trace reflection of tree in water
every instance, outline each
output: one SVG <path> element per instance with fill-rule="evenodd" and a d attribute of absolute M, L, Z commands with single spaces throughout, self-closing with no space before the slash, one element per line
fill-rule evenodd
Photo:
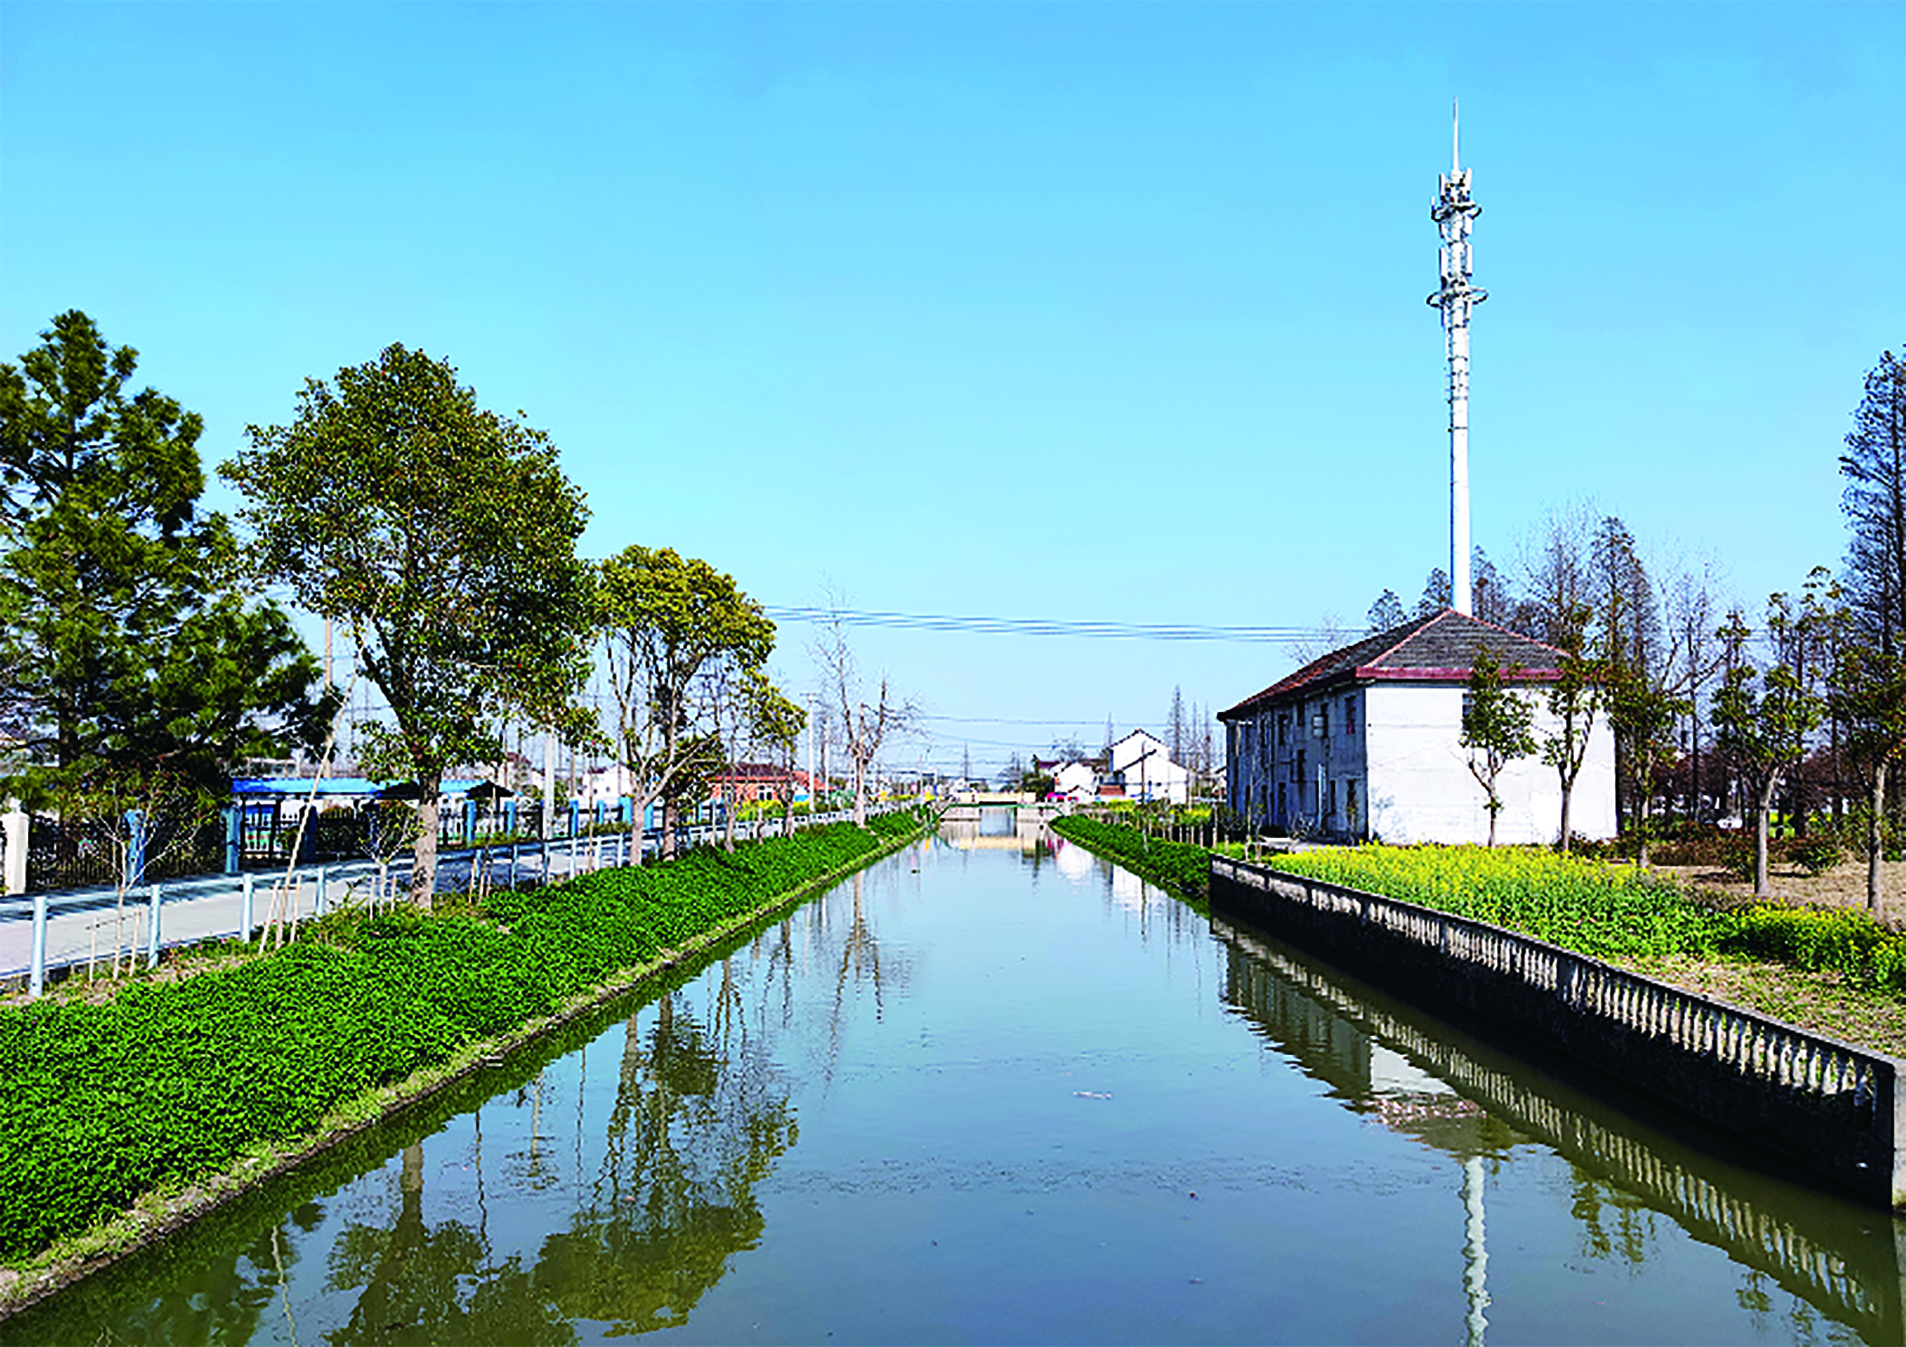
<path fill-rule="evenodd" d="M 756 1244 L 765 1224 L 752 1190 L 797 1138 L 790 1102 L 764 1051 L 747 1036 L 731 1000 L 733 986 L 724 967 L 714 1034 L 677 1009 L 672 993 L 655 1003 L 653 1023 L 644 1032 L 640 1011 L 629 1023 L 608 1147 L 588 1208 L 576 1214 L 569 1229 L 545 1239 L 533 1274 L 536 1291 L 565 1317 L 610 1321 L 622 1332 L 682 1325 L 701 1296 L 722 1277 L 733 1254 Z"/>
<path fill-rule="evenodd" d="M 830 951 L 830 962 L 834 975 L 834 994 L 829 1015 L 826 1061 L 823 1073 L 823 1083 L 830 1086 L 841 1047 L 848 990 L 870 987 L 875 1001 L 875 1020 L 883 1019 L 887 990 L 904 990 L 908 971 L 904 963 L 884 953 L 865 910 L 863 875 L 857 871 L 851 878 L 851 902 L 849 920 L 845 931 L 839 933 L 837 953 Z M 817 920 L 825 924 L 836 908 L 832 900 L 814 905 Z M 833 934 L 824 924 L 815 933 L 823 938 Z"/>
<path fill-rule="evenodd" d="M 411 1144 L 402 1150 L 399 1208 L 390 1229 L 353 1222 L 341 1234 L 330 1253 L 329 1288 L 335 1290 L 361 1289 L 347 1323 L 325 1336 L 331 1344 L 382 1343 L 504 1342 L 528 1344 L 566 1344 L 574 1341 L 574 1332 L 537 1294 L 517 1256 L 492 1264 L 486 1232 L 453 1219 L 428 1228 L 423 1214 L 423 1156 L 421 1144 Z"/>
<path fill-rule="evenodd" d="M 308 1201 L 288 1212 L 282 1224 L 261 1230 L 248 1246 L 197 1270 L 195 1275 L 166 1279 L 129 1306 L 115 1305 L 111 1323 L 100 1325 L 97 1340 L 102 1343 L 244 1343 L 257 1336 L 261 1322 L 280 1313 L 278 1305 L 284 1270 L 296 1263 L 295 1242 L 281 1237 L 285 1225 L 306 1232 L 316 1229 L 324 1218 L 321 1206 Z"/>
<path fill-rule="evenodd" d="M 1582 1226 L 1582 1251 L 1585 1256 L 1605 1260 L 1618 1260 L 1637 1267 L 1646 1262 L 1657 1237 L 1656 1212 L 1642 1198 L 1583 1171 L 1579 1166 L 1572 1166 L 1571 1213 Z"/>

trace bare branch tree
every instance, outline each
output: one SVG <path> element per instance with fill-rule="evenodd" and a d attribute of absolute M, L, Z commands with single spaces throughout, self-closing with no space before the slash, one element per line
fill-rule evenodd
<path fill-rule="evenodd" d="M 867 790 L 874 761 L 885 743 L 910 729 L 919 717 L 916 705 L 898 694 L 884 673 L 878 678 L 870 701 L 862 682 L 855 658 L 845 639 L 839 614 L 841 606 L 830 599 L 831 616 L 814 651 L 825 682 L 824 695 L 833 703 L 839 719 L 835 729 L 841 745 L 849 757 L 853 774 L 856 824 L 865 827 Z"/>

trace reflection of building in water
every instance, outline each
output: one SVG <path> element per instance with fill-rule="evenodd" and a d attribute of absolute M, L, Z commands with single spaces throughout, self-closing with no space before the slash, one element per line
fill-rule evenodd
<path fill-rule="evenodd" d="M 939 824 L 939 835 L 951 845 L 962 850 L 1008 850 L 1030 855 L 1041 849 L 1044 829 L 1043 816 L 1035 811 L 1007 808 L 986 808 L 975 811 L 979 817 L 947 817 Z"/>
<path fill-rule="evenodd" d="M 1590 1251 L 1639 1261 L 1647 1255 L 1641 1241 L 1603 1230 L 1603 1208 L 1630 1215 L 1637 1199 L 1674 1220 L 1693 1238 L 1716 1248 L 1872 1342 L 1902 1341 L 1902 1269 L 1906 1269 L 1906 1223 L 1733 1163 L 1600 1103 L 1594 1097 L 1409 1005 L 1242 925 L 1214 918 L 1211 929 L 1229 948 L 1223 997 L 1301 1070 L 1325 1082 L 1350 1106 L 1461 1161 L 1470 1340 L 1479 1338 L 1487 1296 L 1484 1285 L 1482 1181 L 1487 1157 L 1505 1157 L 1515 1145 L 1538 1142 L 1576 1167 L 1575 1213 Z"/>
<path fill-rule="evenodd" d="M 1092 873 L 1097 863 L 1097 858 L 1085 848 L 1056 835 L 1053 838 L 1053 853 L 1055 865 L 1061 876 L 1072 881 L 1082 880 Z"/>

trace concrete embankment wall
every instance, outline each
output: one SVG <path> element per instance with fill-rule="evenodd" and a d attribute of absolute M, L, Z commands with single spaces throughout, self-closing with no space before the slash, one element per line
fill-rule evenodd
<path fill-rule="evenodd" d="M 1906 1208 L 1906 1121 L 1899 1092 L 1903 1062 L 1640 976 L 1502 928 L 1321 881 L 1214 857 L 1211 865 L 1210 900 L 1260 914 L 1267 922 L 1541 1041 L 1546 1041 L 1632 1085 L 1773 1149 L 1876 1203 Z"/>

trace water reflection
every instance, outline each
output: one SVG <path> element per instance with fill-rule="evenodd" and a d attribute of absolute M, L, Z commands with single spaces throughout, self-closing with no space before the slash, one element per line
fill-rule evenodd
<path fill-rule="evenodd" d="M 1803 1301 L 1792 1326 L 1803 1339 L 1814 1330 L 1806 1306 L 1874 1342 L 1900 1342 L 1906 1224 L 1885 1212 L 1866 1211 L 1755 1168 L 1750 1158 L 1717 1153 L 1715 1137 L 1687 1138 L 1665 1114 L 1651 1120 L 1617 1112 L 1580 1088 L 1236 920 L 1213 916 L 1212 931 L 1227 947 L 1224 1000 L 1306 1073 L 1328 1083 L 1341 1102 L 1391 1129 L 1452 1156 L 1459 1163 L 1469 1340 L 1481 1342 L 1487 1307 L 1484 1184 L 1488 1170 L 1520 1145 L 1535 1143 L 1561 1154 L 1572 1165 L 1569 1211 L 1580 1230 L 1580 1254 L 1590 1259 L 1640 1266 L 1649 1260 L 1663 1215 L 1701 1242 L 1721 1249 L 1748 1270 L 1737 1296 L 1743 1309 L 1770 1314 L 1769 1281 Z"/>
<path fill-rule="evenodd" d="M 997 850 L 1014 851 L 1027 855 L 1036 855 L 1044 849 L 1050 836 L 1038 811 L 998 807 L 958 810 L 942 821 L 938 834 L 941 840 L 960 850 Z"/>
<path fill-rule="evenodd" d="M 910 848 L 642 998 L 630 998 L 46 1307 L 0 1326 L 0 1340 L 30 1342 L 567 1342 L 653 1332 L 700 1340 L 1381 1341 L 1553 1337 L 1584 1340 L 1901 1337 L 1898 1225 L 1715 1153 L 1708 1140 L 1613 1108 L 1586 1082 L 1548 1071 L 1226 916 L 1213 919 L 1050 835 L 1030 852 L 962 849 L 953 838 Z"/>
<path fill-rule="evenodd" d="M 785 1086 L 737 1017 L 722 1020 L 730 1031 L 718 1038 L 677 1008 L 672 994 L 658 1000 L 646 1028 L 639 1013 L 629 1021 L 607 1147 L 587 1205 L 573 1215 L 568 1228 L 545 1239 L 531 1276 L 535 1295 L 561 1317 L 608 1322 L 618 1334 L 683 1324 L 700 1297 L 725 1274 L 732 1254 L 755 1245 L 765 1225 L 753 1190 L 798 1136 Z"/>

